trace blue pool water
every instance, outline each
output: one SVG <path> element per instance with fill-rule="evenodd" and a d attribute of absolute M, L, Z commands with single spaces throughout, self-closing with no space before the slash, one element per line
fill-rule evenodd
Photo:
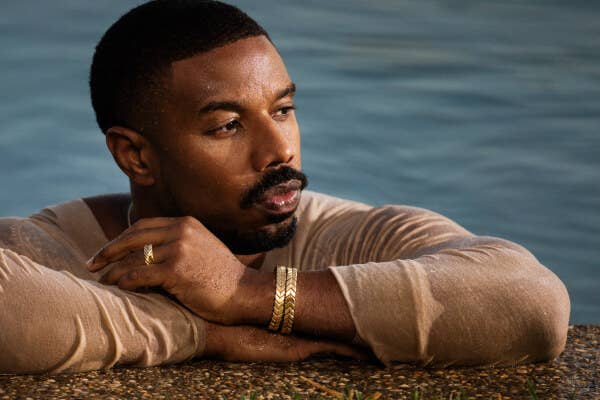
<path fill-rule="evenodd" d="M 567 284 L 572 303 L 571 323 L 600 323 L 600 22 L 600 3 L 581 1 L 404 1 L 390 0 L 358 1 L 247 1 L 235 2 L 266 27 L 277 44 L 298 87 L 298 116 L 303 136 L 303 164 L 312 189 L 375 204 L 408 204 L 428 208 L 449 216 L 476 234 L 502 236 L 526 246 Z M 22 0 L 3 2 L 0 25 L 0 215 L 25 215 L 49 204 L 87 195 L 128 190 L 127 180 L 114 165 L 95 122 L 88 97 L 87 74 L 94 45 L 111 22 L 137 2 L 117 0 L 90 1 L 60 0 L 49 2 Z"/>

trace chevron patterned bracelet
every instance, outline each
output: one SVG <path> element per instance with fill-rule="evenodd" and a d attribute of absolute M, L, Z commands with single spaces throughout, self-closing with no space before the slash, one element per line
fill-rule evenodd
<path fill-rule="evenodd" d="M 281 333 L 287 335 L 291 333 L 294 321 L 295 309 L 296 296 L 297 276 L 297 268 L 287 267 L 287 271 L 285 291 L 284 310 L 283 324 L 281 329 Z"/>
<path fill-rule="evenodd" d="M 280 327 L 283 318 L 284 312 L 284 306 L 286 283 L 286 266 L 278 266 L 276 272 L 276 291 L 274 299 L 273 310 L 272 317 L 268 329 L 272 331 L 278 331 Z"/>

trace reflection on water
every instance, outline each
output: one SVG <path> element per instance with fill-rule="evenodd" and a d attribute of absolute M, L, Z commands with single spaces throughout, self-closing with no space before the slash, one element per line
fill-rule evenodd
<path fill-rule="evenodd" d="M 298 114 L 303 136 L 303 162 L 313 189 L 375 204 L 394 203 L 421 206 L 448 215 L 475 233 L 504 237 L 525 245 L 566 283 L 572 299 L 571 323 L 600 322 L 600 56 L 600 9 L 591 2 L 530 1 L 526 2 L 417 1 L 401 2 L 394 0 L 326 2 L 235 2 L 266 26 L 279 48 L 298 87 Z M 137 2 L 125 1 L 82 2 L 63 0 L 45 4 L 27 0 L 4 5 L 0 21 L 0 121 L 1 215 L 24 215 L 48 204 L 95 193 L 127 190 L 127 184 L 103 147 L 103 137 L 95 126 L 86 84 L 89 62 L 95 42 L 112 21 Z"/>

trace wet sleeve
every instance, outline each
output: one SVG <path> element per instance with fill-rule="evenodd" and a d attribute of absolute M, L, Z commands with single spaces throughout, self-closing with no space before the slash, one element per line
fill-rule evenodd
<path fill-rule="evenodd" d="M 431 211 L 415 207 L 399 206 L 386 206 L 364 210 L 341 209 L 314 232 L 313 243 L 319 243 L 316 254 L 328 256 L 312 259 L 313 265 L 325 261 L 339 283 L 357 330 L 356 342 L 368 345 L 382 362 L 389 365 L 393 362 L 413 363 L 423 366 L 476 365 L 506 365 L 552 359 L 562 352 L 566 343 L 570 310 L 569 296 L 562 281 L 522 246 L 500 238 L 476 236 L 449 219 Z"/>
<path fill-rule="evenodd" d="M 20 219 L 0 219 L 0 373 L 72 372 L 108 368 L 117 365 L 146 366 L 180 362 L 202 354 L 205 341 L 204 322 L 178 304 L 159 294 L 130 292 L 99 284 L 92 277 L 86 278 L 79 265 L 65 265 L 61 269 L 61 263 L 81 263 L 68 249 L 64 249 L 64 258 L 61 262 L 61 245 L 34 225 L 24 228 L 22 224 L 31 224 Z M 18 252 L 32 243 L 36 244 L 37 252 L 52 254 L 51 267 Z M 16 240 L 23 233 L 27 234 L 28 245 L 24 246 Z M 72 271 L 81 271 L 77 275 Z"/>

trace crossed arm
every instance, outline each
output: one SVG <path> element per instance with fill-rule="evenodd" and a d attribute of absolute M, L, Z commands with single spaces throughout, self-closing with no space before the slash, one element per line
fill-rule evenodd
<path fill-rule="evenodd" d="M 498 238 L 476 236 L 441 216 L 421 209 L 391 206 L 351 215 L 346 220 L 357 229 L 336 231 L 330 238 L 324 233 L 313 240 L 324 246 L 303 262 L 332 264 L 329 269 L 299 272 L 294 331 L 321 338 L 349 341 L 353 339 L 370 347 L 383 363 L 399 361 L 441 366 L 456 364 L 506 364 L 552 359 L 564 349 L 570 308 L 568 296 L 562 282 L 521 246 Z M 143 221 L 99 252 L 90 266 L 96 270 L 114 264 L 102 281 L 128 289 L 160 285 L 200 316 L 219 325 L 249 324 L 264 327 L 270 321 L 275 285 L 274 274 L 248 269 L 209 236 L 203 226 L 193 219 Z M 145 268 L 139 250 L 147 242 L 161 243 L 164 248 L 158 252 L 163 265 Z M 202 260 L 203 254 L 210 254 L 214 258 Z"/>
<path fill-rule="evenodd" d="M 143 295 L 94 282 L 101 276 L 81 270 L 81 256 L 76 247 L 54 241 L 62 234 L 55 225 L 26 220 L 0 220 L 1 247 L 15 251 L 0 249 L 0 308 L 0 326 L 11 327 L 0 334 L 0 372 L 76 371 L 110 367 L 115 364 L 150 365 L 177 362 L 195 356 L 213 356 L 233 360 L 296 360 L 322 351 L 357 357 L 364 356 L 354 347 L 341 343 L 350 339 L 372 349 L 382 362 L 417 362 L 424 365 L 508 364 L 554 358 L 565 346 L 570 300 L 562 282 L 521 246 L 500 239 L 474 236 L 451 221 L 427 211 L 397 206 L 349 211 L 327 206 L 328 215 L 303 222 L 312 229 L 302 234 L 306 251 L 294 251 L 277 261 L 304 268 L 299 275 L 295 332 L 309 335 L 287 337 L 267 332 L 275 287 L 274 274 L 244 268 L 215 238 L 195 230 L 203 227 L 187 219 L 171 220 L 168 228 L 151 228 L 140 224 L 111 243 L 126 242 L 127 252 L 114 252 L 115 264 L 100 260 L 91 267 L 106 273 L 103 282 L 113 282 L 128 290 L 141 286 L 163 286 L 189 308 L 184 308 L 160 295 Z M 158 264 L 146 269 L 140 249 L 148 242 L 156 243 Z M 135 244 L 139 234 L 157 234 L 166 229 L 170 236 L 162 242 L 147 237 Z M 188 235 L 200 241 L 192 246 L 179 240 Z M 218 286 L 215 277 L 227 278 L 232 286 Z M 186 262 L 186 252 L 196 250 L 200 256 L 188 253 L 195 262 Z M 210 289 L 218 287 L 217 296 L 209 297 Z M 24 320 L 21 315 L 32 315 L 33 321 Z M 239 270 L 227 270 L 227 262 Z M 158 273 L 153 277 L 144 275 L 150 271 Z"/>
<path fill-rule="evenodd" d="M 199 222 L 192 218 L 153 218 L 139 221 L 117 238 L 107 244 L 88 262 L 90 271 L 107 270 L 99 281 L 108 285 L 119 285 L 122 289 L 134 290 L 146 287 L 160 286 L 176 297 L 179 301 L 205 320 L 221 325 L 252 325 L 266 327 L 271 318 L 275 288 L 275 273 L 259 271 L 245 266 Z M 350 342 L 355 337 L 355 328 L 345 300 L 336 279 L 330 271 L 299 272 L 297 288 L 296 314 L 293 332 L 307 334 L 314 337 Z M 153 250 L 156 263 L 149 267 L 144 264 L 142 250 L 145 243 L 154 243 Z M 219 328 L 211 327 L 215 333 Z"/>

